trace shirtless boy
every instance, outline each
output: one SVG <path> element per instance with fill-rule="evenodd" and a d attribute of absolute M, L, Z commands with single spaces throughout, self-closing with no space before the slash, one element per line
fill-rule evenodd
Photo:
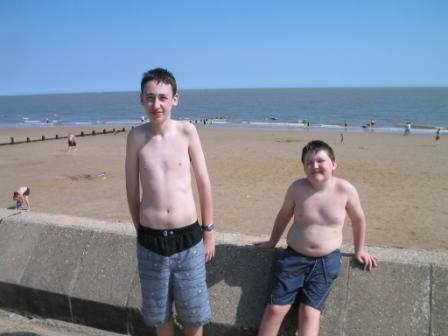
<path fill-rule="evenodd" d="M 306 177 L 293 182 L 288 189 L 282 206 L 275 220 L 269 241 L 255 243 L 260 247 L 275 247 L 292 216 L 293 222 L 287 236 L 287 248 L 277 262 L 276 274 L 273 290 L 259 329 L 259 336 L 273 336 L 277 334 L 285 316 L 297 298 L 299 302 L 299 336 L 319 335 L 320 313 L 330 292 L 332 284 L 339 274 L 341 265 L 341 257 L 339 249 L 342 243 L 342 230 L 346 213 L 352 222 L 355 254 L 355 258 L 369 270 L 377 265 L 377 258 L 364 250 L 366 222 L 357 191 L 348 181 L 333 176 L 336 166 L 335 156 L 331 147 L 323 141 L 311 141 L 303 149 L 301 158 Z"/>
<path fill-rule="evenodd" d="M 211 187 L 205 159 L 196 128 L 188 122 L 171 120 L 171 109 L 178 104 L 177 84 L 174 77 L 168 70 L 157 68 L 144 73 L 141 83 L 141 102 L 149 118 L 149 122 L 134 128 L 128 135 L 126 154 L 126 185 L 128 202 L 131 216 L 137 232 L 137 253 L 143 303 L 142 311 L 145 322 L 151 326 L 156 326 L 157 336 L 174 335 L 174 326 L 172 314 L 172 306 L 174 301 L 177 314 L 176 320 L 183 325 L 185 335 L 202 335 L 202 326 L 211 320 L 211 315 L 206 282 L 205 263 L 214 257 L 215 249 Z M 203 226 L 199 225 L 192 188 L 190 166 L 193 170 L 198 190 Z"/>

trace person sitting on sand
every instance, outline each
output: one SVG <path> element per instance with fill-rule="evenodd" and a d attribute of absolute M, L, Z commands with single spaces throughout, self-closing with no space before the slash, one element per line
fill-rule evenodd
<path fill-rule="evenodd" d="M 32 209 L 31 208 L 29 197 L 30 193 L 30 188 L 25 186 L 23 186 L 19 188 L 13 194 L 13 200 L 16 201 L 16 206 L 14 207 L 18 210 L 24 210 L 28 211 Z"/>
<path fill-rule="evenodd" d="M 77 150 L 76 138 L 75 134 L 71 133 L 68 133 L 68 152 L 75 151 Z"/>

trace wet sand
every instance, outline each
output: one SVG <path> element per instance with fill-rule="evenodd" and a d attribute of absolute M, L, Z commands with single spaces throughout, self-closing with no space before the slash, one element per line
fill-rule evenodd
<path fill-rule="evenodd" d="M 304 175 L 300 160 L 301 149 L 309 140 L 322 139 L 334 147 L 338 164 L 336 175 L 348 179 L 357 187 L 367 218 L 367 245 L 440 250 L 448 250 L 448 163 L 448 140 L 443 138 L 437 146 L 432 135 L 421 135 L 381 134 L 373 132 L 344 134 L 344 144 L 340 143 L 340 133 L 304 131 L 237 130 L 212 128 L 199 130 L 211 177 L 215 207 L 215 221 L 218 231 L 235 231 L 252 235 L 269 235 L 276 214 L 282 202 L 286 189 L 293 180 Z M 88 217 L 121 222 L 125 225 L 131 225 L 125 194 L 124 167 L 125 146 L 127 132 L 122 133 L 77 137 L 78 148 L 77 152 L 67 153 L 67 139 L 0 146 L 0 206 L 6 208 L 13 205 L 12 193 L 18 186 L 25 185 L 30 186 L 33 211 Z M 57 134 L 66 136 L 68 131 L 91 133 L 93 128 L 76 129 L 72 128 L 52 128 L 33 129 L 0 129 L 0 143 L 9 142 L 12 135 L 16 140 L 39 139 L 44 135 L 49 138 Z M 351 229 L 348 221 L 344 229 L 344 242 L 351 242 Z M 103 127 L 97 127 L 96 132 L 102 132 Z"/>

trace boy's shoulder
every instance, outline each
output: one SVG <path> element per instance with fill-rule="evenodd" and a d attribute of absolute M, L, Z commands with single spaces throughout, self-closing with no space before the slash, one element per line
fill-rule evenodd
<path fill-rule="evenodd" d="M 174 126 L 178 133 L 189 138 L 193 136 L 197 136 L 198 134 L 196 127 L 191 123 L 188 121 L 180 121 L 176 120 L 175 122 L 173 119 Z"/>
<path fill-rule="evenodd" d="M 135 136 L 139 134 L 143 134 L 147 132 L 149 129 L 149 123 L 146 123 L 141 125 L 133 127 L 129 133 L 128 135 L 133 136 Z"/>
<path fill-rule="evenodd" d="M 308 182 L 307 178 L 300 178 L 295 180 L 291 183 L 292 188 L 293 187 L 297 186 L 301 186 L 308 185 L 309 184 L 309 180 Z"/>
<path fill-rule="evenodd" d="M 342 191 L 347 192 L 355 191 L 357 189 L 353 186 L 354 185 L 345 179 L 337 177 L 334 177 L 335 182 L 335 186 L 337 189 Z"/>
<path fill-rule="evenodd" d="M 300 178 L 295 180 L 290 184 L 289 189 L 289 190 L 294 191 L 299 191 L 306 187 L 309 187 L 310 185 L 309 181 L 305 178 Z"/>
<path fill-rule="evenodd" d="M 172 121 L 180 131 L 181 130 L 188 132 L 195 131 L 196 131 L 196 128 L 191 122 L 182 120 L 174 120 Z"/>

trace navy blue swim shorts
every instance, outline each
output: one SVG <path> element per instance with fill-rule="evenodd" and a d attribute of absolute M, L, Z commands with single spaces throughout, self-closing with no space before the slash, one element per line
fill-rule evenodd
<path fill-rule="evenodd" d="M 339 275 L 341 268 L 341 254 L 339 249 L 325 256 L 319 257 L 310 257 L 300 254 L 289 247 L 288 246 L 277 261 L 276 268 L 276 273 L 270 303 L 277 305 L 287 305 L 292 304 L 297 301 L 304 304 L 319 310 L 323 309 L 325 302 L 329 295 L 334 281 Z"/>

